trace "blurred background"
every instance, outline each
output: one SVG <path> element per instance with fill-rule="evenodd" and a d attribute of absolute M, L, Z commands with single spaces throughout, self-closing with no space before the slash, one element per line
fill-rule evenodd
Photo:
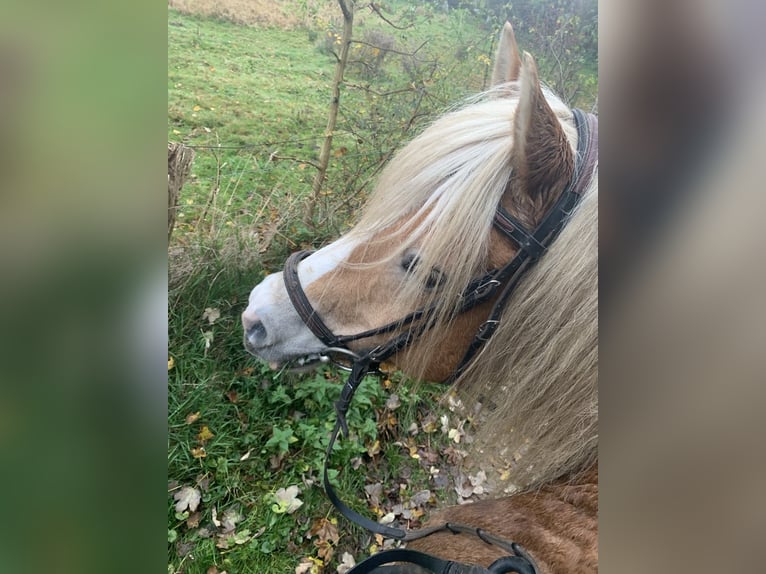
<path fill-rule="evenodd" d="M 164 149 L 168 133 L 167 6 L 141 0 L 130 3 L 101 2 L 4 4 L 0 11 L 0 309 L 3 319 L 0 372 L 0 454 L 3 516 L 0 562 L 11 572 L 161 569 L 166 557 L 167 374 L 167 254 Z M 590 103 L 599 114 L 604 165 L 600 227 L 601 276 L 601 567 L 608 572 L 711 570 L 711 560 L 724 561 L 726 570 L 753 569 L 765 528 L 763 417 L 766 344 L 766 268 L 764 264 L 762 154 L 766 115 L 760 100 L 766 77 L 762 61 L 764 4 L 750 0 L 727 2 L 669 0 L 600 3 L 598 15 L 598 97 Z"/>

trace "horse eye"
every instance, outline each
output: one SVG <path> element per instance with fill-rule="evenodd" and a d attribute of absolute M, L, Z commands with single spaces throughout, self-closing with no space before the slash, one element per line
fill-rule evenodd
<path fill-rule="evenodd" d="M 432 268 L 426 281 L 425 287 L 430 290 L 438 287 L 443 283 L 445 276 L 443 272 L 437 267 Z M 411 273 L 415 269 L 419 262 L 417 255 L 409 254 L 402 259 L 401 268 L 407 273 Z"/>
<path fill-rule="evenodd" d="M 426 289 L 434 289 L 440 286 L 444 281 L 446 277 L 441 270 L 434 266 L 431 270 L 426 282 Z"/>
<path fill-rule="evenodd" d="M 418 260 L 417 256 L 413 254 L 408 254 L 402 259 L 401 266 L 404 271 L 408 273 L 412 272 L 415 268 L 417 266 Z"/>

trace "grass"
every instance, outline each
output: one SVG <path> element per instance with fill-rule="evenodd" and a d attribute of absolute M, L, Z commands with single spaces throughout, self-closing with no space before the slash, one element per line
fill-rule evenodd
<path fill-rule="evenodd" d="M 320 472 L 334 415 L 332 403 L 339 393 L 343 376 L 330 368 L 303 377 L 271 371 L 243 353 L 237 318 L 244 304 L 248 286 L 259 280 L 259 273 L 243 273 L 230 268 L 220 268 L 215 282 L 188 284 L 171 304 L 170 355 L 174 364 L 169 371 L 168 510 L 169 548 L 169 572 L 205 572 L 213 565 L 221 571 L 272 573 L 292 571 L 304 557 L 317 557 L 316 537 L 306 538 L 317 521 L 336 516 L 320 485 Z M 375 512 L 364 503 L 364 486 L 378 482 L 392 488 L 391 499 L 379 504 L 380 513 L 429 485 L 431 463 L 412 458 L 409 445 L 414 437 L 422 447 L 438 453 L 439 445 L 448 446 L 449 441 L 438 433 L 422 431 L 423 419 L 440 409 L 435 402 L 443 390 L 437 386 L 418 388 L 395 377 L 388 379 L 369 378 L 360 389 L 348 418 L 352 435 L 338 446 L 330 468 L 342 471 L 337 477 L 338 493 L 359 511 L 374 516 Z M 346 551 L 360 559 L 375 541 L 358 529 L 342 521 L 326 571 L 334 572 L 339 557 Z M 293 515 L 274 511 L 275 492 L 296 485 L 300 487 L 303 504 Z M 186 485 L 200 490 L 199 514 L 175 511 L 173 495 Z M 214 523 L 214 509 L 218 518 L 233 510 L 242 518 L 227 538 Z M 386 401 L 394 391 L 400 396 L 401 406 L 394 410 L 385 408 Z M 200 312 L 208 307 L 221 311 L 213 325 Z M 408 432 L 413 423 L 419 426 L 419 439 Z"/>
<path fill-rule="evenodd" d="M 416 59 L 387 57 L 374 71 L 357 62 L 347 72 L 333 156 L 316 221 L 307 226 L 301 218 L 324 128 L 334 61 L 324 36 L 337 26 L 323 14 L 312 14 L 314 29 L 239 26 L 220 18 L 203 17 L 168 10 L 168 139 L 195 147 L 192 173 L 182 192 L 171 250 L 171 288 L 169 299 L 168 440 L 168 573 L 252 572 L 262 574 L 293 572 L 301 563 L 317 572 L 335 572 L 344 551 L 359 561 L 384 543 L 337 517 L 319 484 L 324 454 L 334 415 L 332 402 L 338 395 L 344 375 L 330 368 L 302 376 L 272 372 L 243 352 L 239 319 L 250 290 L 295 249 L 323 244 L 349 227 L 382 161 L 443 109 L 483 86 L 493 30 L 482 30 L 474 17 L 457 9 L 443 14 L 392 1 L 398 17 L 415 23 L 413 30 L 393 31 L 373 17 L 358 17 L 357 38 L 376 30 L 393 35 L 397 49 L 408 51 L 429 40 Z M 394 373 L 388 378 L 365 380 L 348 416 L 352 437 L 338 445 L 331 464 L 340 496 L 363 514 L 374 517 L 392 513 L 404 523 L 404 509 L 415 527 L 433 507 L 456 501 L 456 493 L 447 486 L 458 473 L 456 445 L 445 431 L 463 422 L 439 402 L 442 386 L 416 385 Z M 176 498 L 188 487 L 200 493 L 199 507 L 176 509 Z M 286 490 L 297 485 L 302 504 L 295 512 L 287 513 Z M 410 504 L 414 494 L 428 488 L 432 494 L 426 503 Z M 393 393 L 399 397 L 400 407 L 388 402 Z M 439 424 L 442 414 L 448 417 L 447 428 Z"/>

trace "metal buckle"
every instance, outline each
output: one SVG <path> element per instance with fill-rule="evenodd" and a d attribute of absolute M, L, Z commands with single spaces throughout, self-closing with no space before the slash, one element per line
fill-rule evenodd
<path fill-rule="evenodd" d="M 500 285 L 500 281 L 496 279 L 490 279 L 477 287 L 474 291 L 474 293 L 477 298 L 483 298 Z"/>
<path fill-rule="evenodd" d="M 476 339 L 485 342 L 489 340 L 497 326 L 500 320 L 488 319 L 481 326 L 478 331 L 476 335 Z"/>
<path fill-rule="evenodd" d="M 358 354 L 346 348 L 340 347 L 329 347 L 322 352 L 320 356 L 320 361 L 324 363 L 331 362 L 338 368 L 347 372 L 352 372 L 353 365 L 348 364 L 338 360 L 337 355 L 345 355 L 353 361 L 357 361 L 361 358 Z"/>

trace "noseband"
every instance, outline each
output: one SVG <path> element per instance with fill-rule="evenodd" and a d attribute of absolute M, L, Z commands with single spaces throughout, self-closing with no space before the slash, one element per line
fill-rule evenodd
<path fill-rule="evenodd" d="M 327 346 L 325 361 L 341 354 L 352 359 L 352 366 L 339 365 L 351 372 L 335 405 L 337 420 L 328 445 L 323 479 L 326 492 L 336 509 L 347 518 L 370 531 L 403 541 L 411 541 L 441 530 L 470 531 L 471 527 L 447 524 L 437 528 L 410 531 L 379 524 L 357 513 L 340 500 L 329 481 L 327 470 L 329 457 L 339 433 L 349 435 L 345 416 L 353 396 L 365 375 L 377 369 L 381 363 L 410 345 L 431 326 L 434 306 L 419 309 L 392 323 L 352 335 L 336 335 L 326 324 L 311 304 L 299 280 L 298 267 L 301 261 L 310 255 L 312 251 L 301 251 L 290 256 L 286 262 L 283 276 L 288 295 L 296 311 L 313 334 Z M 462 313 L 497 296 L 488 318 L 481 324 L 449 382 L 457 379 L 497 329 L 504 309 L 513 291 L 525 273 L 547 250 L 569 219 L 573 210 L 590 184 L 597 161 L 598 140 L 596 116 L 572 109 L 578 134 L 578 141 L 574 172 L 569 183 L 534 231 L 529 230 L 501 206 L 497 206 L 493 222 L 493 227 L 517 246 L 518 252 L 507 264 L 471 281 L 463 292 L 456 314 Z M 474 570 L 470 572 L 517 572 L 521 574 L 535 574 L 536 570 L 532 562 L 519 546 L 501 541 L 513 555 L 496 570 Z M 361 353 L 349 350 L 348 343 L 395 332 L 394 336 L 386 342 Z M 439 570 L 429 566 L 433 572 L 452 572 L 450 562 L 446 567 L 442 564 Z M 358 566 L 369 562 L 373 569 L 384 562 L 367 560 Z M 478 536 L 487 541 L 487 533 L 474 529 Z M 414 553 L 412 559 L 392 558 L 416 563 Z"/>

